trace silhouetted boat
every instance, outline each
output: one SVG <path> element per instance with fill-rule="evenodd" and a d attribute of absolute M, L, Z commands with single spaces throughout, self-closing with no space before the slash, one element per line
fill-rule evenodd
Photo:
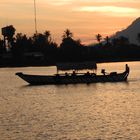
<path fill-rule="evenodd" d="M 124 72 L 120 73 L 112 72 L 110 74 L 98 75 L 94 74 L 96 73 L 88 73 L 90 72 L 84 73 L 74 73 L 76 72 L 70 73 L 61 74 L 49 75 L 36 75 L 24 74 L 21 72 L 16 73 L 16 75 L 17 75 L 25 81 L 32 85 L 36 85 L 51 84 L 71 84 L 84 83 L 88 83 L 105 82 L 115 82 L 126 81 L 129 74 L 129 69 L 126 69 Z M 67 67 L 63 68 L 66 70 L 67 68 L 71 70 L 70 65 L 66 68 Z M 60 65 L 59 65 L 60 66 L 56 68 L 63 69 Z M 96 67 L 96 65 L 92 65 L 94 66 L 95 69 Z M 81 69 L 81 65 L 79 68 Z M 91 69 L 91 66 L 90 67 Z"/>

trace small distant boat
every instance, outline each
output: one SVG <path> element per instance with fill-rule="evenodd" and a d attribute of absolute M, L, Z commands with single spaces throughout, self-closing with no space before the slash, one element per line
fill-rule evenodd
<path fill-rule="evenodd" d="M 105 73 L 105 70 L 102 70 L 102 73 L 104 74 L 97 75 L 94 73 L 88 73 L 90 72 L 82 73 L 75 73 L 75 71 L 73 71 L 73 73 L 58 74 L 52 75 L 36 75 L 24 74 L 21 72 L 16 73 L 20 78 L 32 85 L 42 85 L 49 84 L 47 85 L 53 84 L 57 85 L 58 84 L 70 84 L 85 83 L 89 83 L 106 82 L 114 82 L 127 81 L 127 78 L 129 74 L 129 70 L 127 67 L 126 70 L 123 72 L 122 73 L 112 72 L 108 74 Z M 57 70 L 66 70 L 73 69 L 77 70 L 85 68 L 86 66 L 86 70 L 88 68 L 96 69 L 97 68 L 96 64 L 87 63 L 84 63 L 86 64 L 85 67 L 83 67 L 83 64 L 73 65 L 70 64 L 64 65 L 61 64 L 57 65 Z M 92 64 L 90 65 L 88 64 Z M 89 65 L 89 67 L 87 66 Z"/>

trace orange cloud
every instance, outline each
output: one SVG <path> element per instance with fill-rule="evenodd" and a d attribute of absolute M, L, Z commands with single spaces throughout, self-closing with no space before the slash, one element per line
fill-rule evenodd
<path fill-rule="evenodd" d="M 101 13 L 105 15 L 109 15 L 114 16 L 112 15 L 117 16 L 134 16 L 132 15 L 136 16 L 139 11 L 140 13 L 140 10 L 135 8 L 124 7 L 110 6 L 84 6 L 86 7 L 82 7 L 75 9 L 75 11 L 86 12 L 96 12 Z"/>

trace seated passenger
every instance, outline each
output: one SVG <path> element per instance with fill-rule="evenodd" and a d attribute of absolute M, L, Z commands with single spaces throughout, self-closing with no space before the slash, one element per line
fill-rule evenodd
<path fill-rule="evenodd" d="M 72 76 L 75 76 L 76 75 L 75 71 L 73 71 Z"/>
<path fill-rule="evenodd" d="M 66 71 L 65 76 L 68 76 L 68 73 Z"/>
<path fill-rule="evenodd" d="M 88 70 L 87 73 L 84 74 L 87 76 L 91 75 L 90 74 Z"/>
<path fill-rule="evenodd" d="M 104 76 L 106 74 L 105 69 L 102 69 L 101 72 Z"/>

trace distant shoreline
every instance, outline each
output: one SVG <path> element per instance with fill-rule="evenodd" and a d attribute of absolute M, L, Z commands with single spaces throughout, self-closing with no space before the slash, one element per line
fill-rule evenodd
<path fill-rule="evenodd" d="M 13 65 L 0 65 L 0 68 L 16 68 L 29 67 L 45 67 L 56 66 L 56 64 L 44 64 L 38 65 L 40 64 L 33 65 L 35 64 L 31 65 L 17 65 L 11 64 Z M 122 60 L 114 60 L 108 61 L 110 60 L 106 61 L 108 60 L 100 61 L 102 60 L 96 61 L 95 62 L 100 64 L 103 63 L 111 63 L 115 62 L 113 63 L 122 62 L 132 62 L 137 61 L 135 62 L 140 61 L 140 59 L 124 59 Z M 68 62 L 58 62 L 61 63 L 70 63 Z"/>

